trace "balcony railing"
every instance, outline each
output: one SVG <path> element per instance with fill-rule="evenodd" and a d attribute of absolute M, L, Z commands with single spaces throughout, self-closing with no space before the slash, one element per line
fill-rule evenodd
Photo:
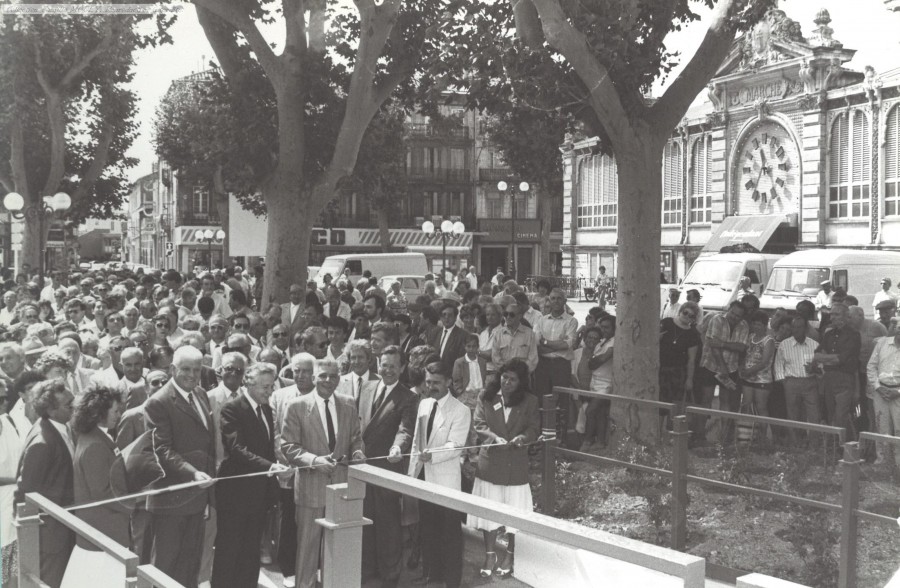
<path fill-rule="evenodd" d="M 407 168 L 407 175 L 410 180 L 420 180 L 422 179 L 447 181 L 452 182 L 467 182 L 471 181 L 470 169 L 433 168 L 415 167 Z"/>
<path fill-rule="evenodd" d="M 196 212 L 189 210 L 179 210 L 177 216 L 177 224 L 180 226 L 189 225 L 217 225 L 222 223 L 216 210 L 211 210 L 207 212 Z"/>
<path fill-rule="evenodd" d="M 468 127 L 464 126 L 438 125 L 434 125 L 429 123 L 406 123 L 405 128 L 408 135 L 412 137 L 450 137 L 464 139 L 468 139 L 470 135 Z"/>
<path fill-rule="evenodd" d="M 494 181 L 507 180 L 511 177 L 512 171 L 508 168 L 479 168 L 479 181 Z"/>

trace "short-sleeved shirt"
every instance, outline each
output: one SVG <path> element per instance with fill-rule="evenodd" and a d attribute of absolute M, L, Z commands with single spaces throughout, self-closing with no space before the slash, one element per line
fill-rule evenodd
<path fill-rule="evenodd" d="M 706 339 L 717 339 L 727 343 L 740 343 L 746 345 L 749 339 L 749 325 L 744 321 L 740 321 L 733 329 L 728 321 L 725 313 L 710 317 L 706 331 Z M 712 372 L 717 373 L 731 373 L 739 370 L 740 364 L 740 353 L 724 349 L 721 352 L 725 365 L 721 366 L 713 353 L 714 349 L 707 342 L 703 348 L 700 366 Z"/>
<path fill-rule="evenodd" d="M 684 329 L 677 326 L 672 318 L 666 318 L 661 321 L 662 334 L 659 345 L 660 353 L 660 367 L 686 367 L 688 359 L 688 349 L 700 346 L 700 335 L 694 327 Z"/>

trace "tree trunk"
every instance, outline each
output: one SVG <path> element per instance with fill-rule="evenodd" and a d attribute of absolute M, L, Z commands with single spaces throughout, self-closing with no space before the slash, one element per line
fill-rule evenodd
<path fill-rule="evenodd" d="M 24 220 L 24 227 L 20 265 L 28 264 L 36 276 L 40 267 L 40 261 L 46 247 L 43 250 L 40 245 L 42 241 L 46 244 L 46 238 L 49 231 L 50 218 L 45 218 L 43 229 L 44 234 L 42 239 L 39 232 L 39 220 L 31 215 L 27 215 Z M 26 207 L 32 205 L 26 199 Z"/>
<path fill-rule="evenodd" d="M 305 285 L 307 279 L 312 225 L 312 220 L 318 215 L 309 209 L 309 198 L 299 199 L 293 191 L 284 190 L 265 195 L 268 223 L 266 249 L 266 264 L 264 276 L 263 303 L 260 308 L 267 308 L 270 304 L 284 302 L 289 299 L 289 289 L 292 284 Z"/>
<path fill-rule="evenodd" d="M 392 246 L 389 228 L 389 212 L 384 207 L 380 207 L 376 210 L 376 214 L 382 251 L 389 252 Z"/>
<path fill-rule="evenodd" d="M 552 206 L 553 200 L 551 196 L 545 192 L 546 188 L 543 182 L 538 187 L 538 194 L 543 196 L 538 196 L 538 215 L 540 219 L 540 243 L 541 253 L 539 261 L 539 270 L 534 273 L 543 276 L 553 276 L 554 274 L 551 268 L 550 257 L 551 242 L 550 237 L 553 207 Z"/>
<path fill-rule="evenodd" d="M 637 136 L 634 149 L 616 149 L 619 188 L 618 211 L 618 232 L 620 236 L 616 277 L 618 282 L 614 363 L 614 389 L 617 394 L 651 400 L 658 400 L 659 274 L 659 257 L 661 234 L 661 146 L 655 148 L 656 141 Z M 640 443 L 655 444 L 658 440 L 658 412 L 654 409 L 643 409 L 624 403 L 613 403 L 611 417 L 615 435 L 627 434 Z"/>

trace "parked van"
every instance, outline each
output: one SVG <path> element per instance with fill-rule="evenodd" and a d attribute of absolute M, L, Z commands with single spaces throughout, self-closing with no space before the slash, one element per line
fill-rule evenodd
<path fill-rule="evenodd" d="M 874 314 L 873 305 L 874 296 L 880 289 L 880 280 L 885 277 L 896 277 L 900 271 L 900 252 L 844 249 L 810 249 L 789 254 L 777 262 L 761 299 L 761 308 L 770 312 L 780 307 L 793 309 L 800 300 L 814 300 L 820 289 L 821 282 L 829 280 L 834 288 L 840 287 L 857 298 L 867 317 L 872 318 Z"/>
<path fill-rule="evenodd" d="M 686 291 L 693 289 L 699 290 L 701 297 L 700 303 L 704 310 L 718 311 L 725 310 L 731 302 L 738 298 L 740 277 L 750 277 L 751 287 L 756 293 L 761 293 L 776 262 L 785 256 L 780 254 L 748 253 L 715 253 L 702 255 L 696 259 L 680 285 L 682 303 L 686 298 Z M 665 291 L 662 296 L 667 296 Z"/>
<path fill-rule="evenodd" d="M 429 271 L 424 253 L 379 253 L 377 254 L 348 254 L 329 256 L 323 262 L 315 278 L 320 287 L 324 285 L 324 276 L 329 273 L 335 281 L 343 275 L 345 269 L 349 269 L 349 277 L 354 285 L 367 270 L 375 277 L 381 277 L 389 275 L 426 275 Z"/>

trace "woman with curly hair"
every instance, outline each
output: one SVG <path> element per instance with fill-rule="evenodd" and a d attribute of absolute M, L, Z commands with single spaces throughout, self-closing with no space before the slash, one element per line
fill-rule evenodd
<path fill-rule="evenodd" d="M 33 368 L 47 380 L 62 379 L 68 384 L 68 377 L 73 371 L 73 363 L 67 354 L 62 351 L 47 351 L 37 360 Z"/>
<path fill-rule="evenodd" d="M 529 372 L 527 364 L 519 359 L 512 359 L 498 369 L 499 380 L 491 380 L 477 401 L 473 424 L 482 446 L 479 453 L 476 475 L 472 494 L 502 503 L 507 506 L 528 512 L 533 511 L 532 496 L 528 478 L 529 468 L 528 445 L 536 440 L 541 430 L 537 396 L 529 392 Z M 507 529 L 509 536 L 507 552 L 499 566 L 495 546 L 500 525 L 493 521 L 469 515 L 467 524 L 483 531 L 485 545 L 485 560 L 480 573 L 482 577 L 490 577 L 494 572 L 503 579 L 513 572 L 515 541 L 515 529 Z"/>
<path fill-rule="evenodd" d="M 113 467 L 117 457 L 116 445 L 110 433 L 117 425 L 124 407 L 120 392 L 103 387 L 95 387 L 87 390 L 75 406 L 71 424 L 77 438 L 73 462 L 74 482 L 74 505 L 81 505 L 113 498 L 127 494 L 123 469 Z M 112 585 L 119 577 L 124 584 L 124 567 L 86 539 L 79 535 L 61 586 L 68 588 L 83 586 L 87 588 L 96 585 L 96 578 L 103 578 Z M 75 511 L 76 516 L 128 549 L 131 545 L 129 521 L 132 507 L 130 503 L 115 502 Z"/>

